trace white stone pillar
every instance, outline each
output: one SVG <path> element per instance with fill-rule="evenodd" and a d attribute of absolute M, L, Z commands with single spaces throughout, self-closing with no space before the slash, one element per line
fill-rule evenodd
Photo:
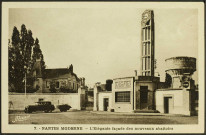
<path fill-rule="evenodd" d="M 93 111 L 98 111 L 98 92 L 96 84 L 94 87 L 94 92 L 93 90 L 94 94 L 94 100 Z"/>

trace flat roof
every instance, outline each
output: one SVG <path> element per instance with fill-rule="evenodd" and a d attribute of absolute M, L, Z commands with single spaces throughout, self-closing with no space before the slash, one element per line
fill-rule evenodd
<path fill-rule="evenodd" d="M 134 78 L 136 76 L 128 76 L 130 77 L 125 77 L 115 78 L 112 80 L 123 79 L 130 78 Z"/>

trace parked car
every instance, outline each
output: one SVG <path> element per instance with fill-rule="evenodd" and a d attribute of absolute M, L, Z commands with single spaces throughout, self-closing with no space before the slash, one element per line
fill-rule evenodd
<path fill-rule="evenodd" d="M 61 104 L 63 105 L 58 105 L 57 107 L 61 112 L 65 112 L 71 108 L 72 108 L 70 105 L 66 104 Z"/>
<path fill-rule="evenodd" d="M 55 106 L 49 101 L 40 101 L 35 103 L 37 104 L 35 105 L 29 105 L 26 107 L 25 108 L 25 113 L 30 113 L 38 111 L 42 111 L 47 112 L 45 113 L 52 112 L 55 108 Z"/>

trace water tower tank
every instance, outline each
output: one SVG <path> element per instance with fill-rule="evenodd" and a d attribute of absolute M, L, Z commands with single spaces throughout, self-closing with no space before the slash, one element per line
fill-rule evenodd
<path fill-rule="evenodd" d="M 196 58 L 192 57 L 181 56 L 179 57 L 172 57 L 165 60 L 166 61 L 166 65 L 167 67 L 166 72 L 172 76 L 177 76 L 184 75 L 186 74 L 191 76 L 196 70 Z"/>

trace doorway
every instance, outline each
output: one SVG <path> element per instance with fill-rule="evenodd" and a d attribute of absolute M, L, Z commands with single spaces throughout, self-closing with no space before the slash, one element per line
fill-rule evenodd
<path fill-rule="evenodd" d="M 164 113 L 171 113 L 173 108 L 173 101 L 172 97 L 164 97 Z"/>
<path fill-rule="evenodd" d="M 109 98 L 104 98 L 104 111 L 108 111 L 109 102 Z"/>
<path fill-rule="evenodd" d="M 148 103 L 148 86 L 140 86 L 140 109 L 147 109 Z"/>

